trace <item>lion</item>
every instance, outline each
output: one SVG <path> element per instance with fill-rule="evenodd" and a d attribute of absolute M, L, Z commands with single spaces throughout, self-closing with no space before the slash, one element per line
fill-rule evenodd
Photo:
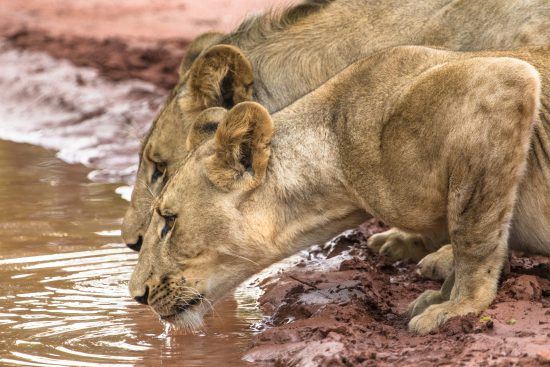
<path fill-rule="evenodd" d="M 402 46 L 382 51 L 355 63 L 312 92 L 274 114 L 256 102 L 244 101 L 231 108 L 211 107 L 198 114 L 186 140 L 186 156 L 155 201 L 152 218 L 129 285 L 131 295 L 157 312 L 162 318 L 177 323 L 196 323 L 207 311 L 207 307 L 257 271 L 308 246 L 324 242 L 374 216 L 395 227 L 430 238 L 449 238 L 454 255 L 454 269 L 439 291 L 426 291 L 409 306 L 409 330 L 424 335 L 452 317 L 484 310 L 495 297 L 498 280 L 509 246 L 524 252 L 550 255 L 550 52 L 549 46 L 508 52 L 462 53 L 418 46 Z M 205 93 L 202 83 L 189 93 Z"/>
<path fill-rule="evenodd" d="M 151 204 L 188 151 L 180 143 L 186 139 L 190 128 L 199 113 L 211 107 L 231 108 L 240 102 L 254 100 L 262 104 L 271 112 L 279 110 L 316 88 L 350 64 L 386 47 L 406 44 L 431 45 L 460 50 L 507 49 L 528 45 L 544 45 L 550 42 L 546 0 L 529 0 L 520 2 L 509 0 L 490 0 L 481 2 L 476 0 L 433 0 L 419 2 L 415 0 L 386 1 L 364 0 L 315 0 L 289 8 L 281 13 L 269 13 L 247 20 L 231 34 L 206 33 L 190 45 L 179 70 L 180 80 L 157 117 L 143 143 L 140 153 L 140 161 L 131 202 L 123 222 L 122 235 L 124 241 L 130 248 L 139 251 L 145 231 L 151 218 Z M 201 83 L 210 91 L 201 99 L 191 92 Z"/>

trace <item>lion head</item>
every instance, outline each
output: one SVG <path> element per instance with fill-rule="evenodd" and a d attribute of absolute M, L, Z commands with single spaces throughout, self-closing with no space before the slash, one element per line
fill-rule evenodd
<path fill-rule="evenodd" d="M 134 190 L 132 194 L 131 202 L 124 219 L 122 230 L 122 238 L 128 246 L 136 251 L 140 250 L 145 232 L 151 217 L 151 204 L 187 153 L 185 142 L 191 126 L 195 123 L 205 123 L 204 127 L 208 128 L 207 120 L 211 119 L 215 120 L 219 111 L 214 109 L 205 114 L 201 112 L 213 107 L 231 108 L 237 103 L 251 99 L 253 77 L 251 64 L 237 47 L 226 45 L 206 47 L 220 38 L 216 34 L 208 34 L 194 42 L 180 68 L 180 81 L 174 89 L 160 112 L 142 146 L 139 165 Z"/>
<path fill-rule="evenodd" d="M 331 237 L 364 221 L 366 215 L 352 204 L 341 181 L 330 181 L 315 167 L 309 170 L 299 163 L 306 151 L 299 152 L 303 147 L 291 141 L 287 150 L 283 141 L 272 141 L 273 121 L 265 108 L 254 102 L 241 102 L 229 111 L 219 107 L 206 109 L 193 125 L 186 142 L 187 154 L 154 203 L 152 220 L 147 230 L 137 264 L 129 285 L 131 295 L 137 300 L 152 307 L 161 317 L 190 326 L 196 325 L 214 302 L 254 273 L 308 245 Z M 326 164 L 333 152 L 320 152 L 318 164 Z M 272 147 L 276 144 L 280 157 L 273 157 Z M 281 136 L 293 138 L 285 132 Z M 211 126 L 218 122 L 217 130 Z M 277 123 L 278 130 L 285 128 Z"/>
<path fill-rule="evenodd" d="M 210 305 L 209 300 L 215 300 L 244 279 L 258 270 L 260 264 L 247 258 L 248 249 L 243 252 L 244 244 L 258 244 L 252 250 L 259 253 L 266 251 L 255 236 L 241 227 L 242 222 L 234 219 L 242 216 L 237 208 L 242 197 L 260 183 L 264 176 L 270 151 L 269 142 L 272 131 L 272 123 L 267 111 L 255 103 L 253 108 L 246 102 L 238 105 L 229 112 L 220 107 L 211 107 L 201 112 L 195 120 L 185 144 L 187 153 L 181 166 L 168 182 L 153 206 L 154 212 L 141 249 L 139 259 L 130 283 L 131 294 L 151 306 L 162 318 L 172 318 L 176 315 L 184 315 L 185 321 L 191 324 L 206 312 Z M 210 139 L 215 133 L 216 139 Z"/>

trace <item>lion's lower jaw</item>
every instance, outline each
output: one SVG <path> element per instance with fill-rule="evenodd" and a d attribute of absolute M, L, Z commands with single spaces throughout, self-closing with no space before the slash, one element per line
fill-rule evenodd
<path fill-rule="evenodd" d="M 160 319 L 165 328 L 165 332 L 181 331 L 186 332 L 193 332 L 202 331 L 204 327 L 204 317 L 210 309 L 210 308 L 203 303 L 198 305 L 197 305 L 192 308 L 169 317 L 160 317 Z"/>

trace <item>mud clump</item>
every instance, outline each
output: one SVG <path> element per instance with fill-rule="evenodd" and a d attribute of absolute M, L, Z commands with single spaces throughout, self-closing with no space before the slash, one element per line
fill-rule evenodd
<path fill-rule="evenodd" d="M 436 332 L 426 336 L 413 335 L 407 331 L 407 319 L 404 313 L 409 303 L 425 290 L 441 287 L 439 283 L 420 278 L 415 272 L 415 264 L 402 262 L 391 263 L 366 248 L 366 239 L 373 233 L 385 228 L 379 222 L 371 221 L 358 230 L 337 239 L 329 246 L 314 249 L 310 254 L 310 259 L 263 283 L 264 293 L 260 300 L 261 309 L 271 316 L 265 324 L 265 330 L 256 335 L 244 359 L 265 365 L 280 366 L 405 366 L 434 365 L 515 365 L 538 366 L 546 363 L 550 344 L 550 309 L 548 305 L 548 280 L 537 275 L 527 274 L 544 262 L 544 258 L 530 262 L 526 258 L 512 257 L 511 271 L 506 277 L 492 306 L 484 313 L 451 319 Z M 319 265 L 324 257 L 329 265 L 324 268 Z"/>
<path fill-rule="evenodd" d="M 517 300 L 534 301 L 541 301 L 542 295 L 542 288 L 536 276 L 528 275 L 520 275 L 516 276 L 512 276 L 504 281 L 501 287 L 501 290 L 497 299 L 499 301 Z"/>

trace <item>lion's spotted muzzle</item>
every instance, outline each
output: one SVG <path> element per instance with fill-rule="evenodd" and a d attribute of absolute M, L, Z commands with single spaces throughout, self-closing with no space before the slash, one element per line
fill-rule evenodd
<path fill-rule="evenodd" d="M 187 286 L 185 278 L 181 277 L 175 277 L 163 276 L 157 284 L 152 284 L 149 280 L 139 294 L 134 294 L 134 299 L 139 303 L 145 305 L 149 305 L 155 313 L 159 315 L 161 319 L 169 322 L 176 319 L 176 317 L 184 314 L 190 311 L 196 307 L 207 301 L 206 296 L 194 288 Z"/>

